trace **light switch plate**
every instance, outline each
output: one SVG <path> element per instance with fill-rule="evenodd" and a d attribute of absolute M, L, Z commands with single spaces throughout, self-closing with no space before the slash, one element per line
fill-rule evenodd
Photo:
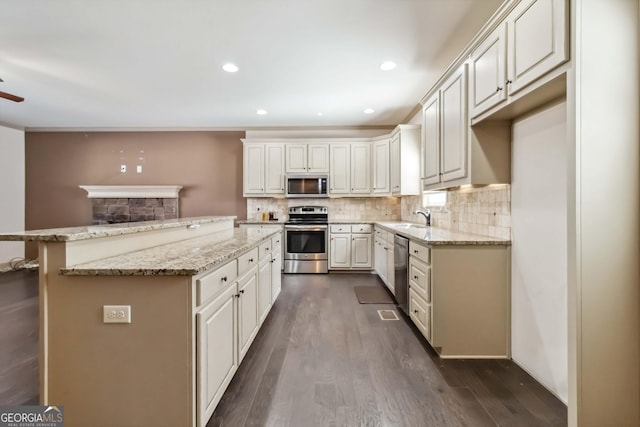
<path fill-rule="evenodd" d="M 131 323 L 131 305 L 104 305 L 103 308 L 103 323 Z"/>

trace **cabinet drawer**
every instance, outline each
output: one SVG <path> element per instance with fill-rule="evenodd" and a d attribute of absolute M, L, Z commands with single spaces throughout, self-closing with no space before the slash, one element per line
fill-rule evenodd
<path fill-rule="evenodd" d="M 387 238 L 387 233 L 386 231 L 379 228 L 376 228 L 375 231 L 375 236 L 384 240 L 388 239 Z"/>
<path fill-rule="evenodd" d="M 333 233 L 350 233 L 351 231 L 351 226 L 347 224 L 332 224 L 334 225 L 330 225 L 330 232 Z"/>
<path fill-rule="evenodd" d="M 282 233 L 279 233 L 277 234 L 271 238 L 271 245 L 274 252 L 276 252 L 276 248 L 277 249 L 281 247 L 282 237 Z"/>
<path fill-rule="evenodd" d="M 238 257 L 238 275 L 242 275 L 258 263 L 258 259 L 259 252 L 257 247 L 252 249 L 248 252 Z"/>
<path fill-rule="evenodd" d="M 430 267 L 423 262 L 415 258 L 411 257 L 409 261 L 409 279 L 411 288 L 423 298 L 428 303 L 432 302 L 431 301 Z"/>
<path fill-rule="evenodd" d="M 267 257 L 271 257 L 272 247 L 271 240 L 269 240 L 259 245 L 259 259 L 262 260 Z"/>
<path fill-rule="evenodd" d="M 237 276 L 237 261 L 233 260 L 214 271 L 196 280 L 197 296 L 197 304 L 198 306 L 203 304 L 223 290 L 234 281 Z"/>
<path fill-rule="evenodd" d="M 410 290 L 409 297 L 409 303 L 410 317 L 414 323 L 428 341 L 431 341 L 431 305 L 428 304 L 412 290 Z"/>
<path fill-rule="evenodd" d="M 423 261 L 427 264 L 430 264 L 430 248 L 423 246 L 412 241 L 409 241 L 409 254 Z"/>
<path fill-rule="evenodd" d="M 356 225 L 351 225 L 351 232 L 354 233 L 371 233 L 372 229 L 371 225 L 369 224 L 354 224 Z"/>

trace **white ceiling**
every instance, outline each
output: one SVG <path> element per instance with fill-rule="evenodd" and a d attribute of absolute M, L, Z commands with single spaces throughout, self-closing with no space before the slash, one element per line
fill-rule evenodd
<path fill-rule="evenodd" d="M 27 98 L 22 104 L 0 99 L 0 124 L 29 129 L 62 128 L 253 128 L 295 126 L 373 126 L 394 125 L 403 121 L 446 67 L 499 6 L 502 0 L 205 0 L 161 1 L 151 0 L 1 0 L 0 5 L 0 79 L 0 90 Z M 237 63 L 241 71 L 231 75 L 220 69 L 225 62 Z M 381 71 L 378 66 L 387 59 L 398 63 L 394 71 Z M 256 114 L 257 108 L 269 111 L 264 117 Z M 364 108 L 373 108 L 376 113 L 365 115 Z"/>

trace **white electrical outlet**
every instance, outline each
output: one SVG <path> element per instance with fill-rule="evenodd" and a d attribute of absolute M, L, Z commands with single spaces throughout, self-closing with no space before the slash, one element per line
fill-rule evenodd
<path fill-rule="evenodd" d="M 121 165 L 120 172 L 122 173 L 126 173 L 126 165 L 122 164 L 124 165 Z"/>
<path fill-rule="evenodd" d="M 103 308 L 103 323 L 131 323 L 131 305 L 104 305 Z"/>
<path fill-rule="evenodd" d="M 137 173 L 142 173 L 142 165 L 137 165 L 136 168 Z"/>

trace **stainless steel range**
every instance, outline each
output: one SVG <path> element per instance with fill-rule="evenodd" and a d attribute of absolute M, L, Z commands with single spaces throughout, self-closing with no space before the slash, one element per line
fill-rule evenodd
<path fill-rule="evenodd" d="M 284 227 L 285 236 L 284 273 L 328 273 L 328 215 L 326 206 L 298 206 L 289 208 L 289 218 Z"/>

